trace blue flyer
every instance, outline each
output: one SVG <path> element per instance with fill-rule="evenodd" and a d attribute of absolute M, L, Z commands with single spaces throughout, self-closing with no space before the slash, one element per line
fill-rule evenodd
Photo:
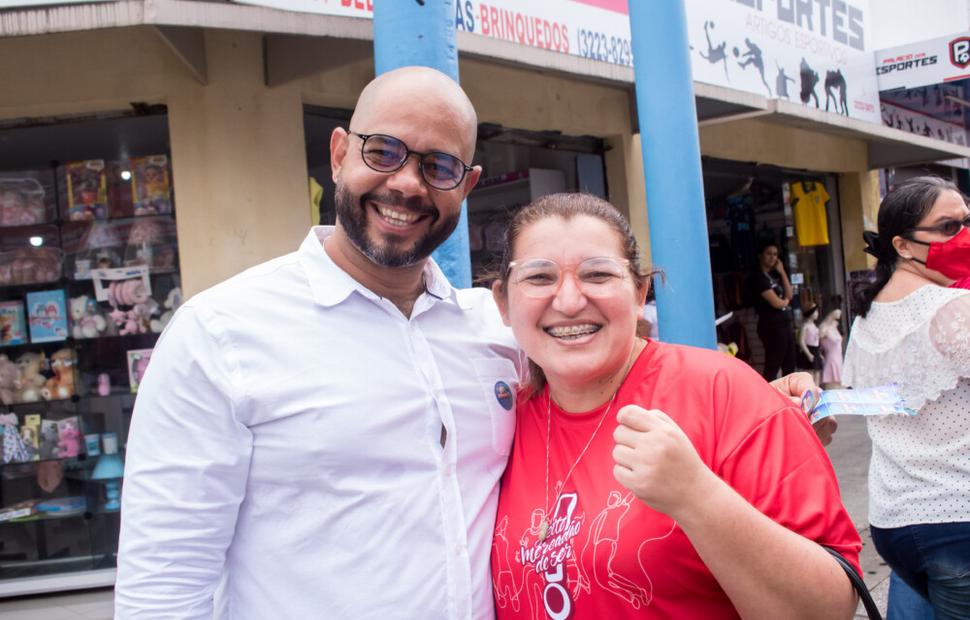
<path fill-rule="evenodd" d="M 68 336 L 68 325 L 64 290 L 50 290 L 28 293 L 26 297 L 30 338 L 32 343 L 39 343 L 65 340 Z"/>

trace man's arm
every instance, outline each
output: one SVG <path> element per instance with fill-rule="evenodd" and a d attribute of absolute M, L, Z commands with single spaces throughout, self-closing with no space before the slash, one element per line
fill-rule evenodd
<path fill-rule="evenodd" d="M 115 600 L 116 619 L 152 618 L 187 619 L 212 618 L 212 595 L 224 571 L 225 556 L 232 539 L 240 503 L 244 496 L 252 446 L 251 432 L 236 417 L 242 382 L 233 363 L 232 345 L 212 320 L 203 321 L 199 309 L 187 305 L 180 310 L 157 343 L 145 377 L 140 386 L 128 439 Z"/>

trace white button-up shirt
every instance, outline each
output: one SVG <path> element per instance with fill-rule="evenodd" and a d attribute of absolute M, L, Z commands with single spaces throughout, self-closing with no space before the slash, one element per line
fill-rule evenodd
<path fill-rule="evenodd" d="M 314 228 L 299 251 L 257 266 L 187 301 L 159 340 L 138 394 L 127 447 L 116 599 L 117 618 L 208 618 L 213 616 L 213 592 L 224 575 L 225 610 L 232 619 L 375 618 L 493 618 L 488 564 L 499 480 L 505 466 L 514 428 L 514 395 L 523 360 L 486 289 L 455 290 L 430 260 L 425 272 L 426 292 L 417 299 L 410 317 L 348 276 L 332 262 L 321 246 L 330 229 Z"/>

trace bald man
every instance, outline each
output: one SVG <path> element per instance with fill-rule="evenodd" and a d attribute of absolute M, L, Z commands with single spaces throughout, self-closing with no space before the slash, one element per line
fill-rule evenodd
<path fill-rule="evenodd" d="M 314 227 L 296 252 L 257 266 L 192 298 L 182 306 L 156 345 L 150 367 L 141 384 L 129 435 L 115 601 L 117 618 L 212 618 L 219 581 L 219 616 L 236 619 L 375 618 L 493 618 L 488 565 L 499 478 L 505 465 L 513 433 L 514 397 L 523 363 L 486 290 L 455 290 L 428 255 L 456 229 L 462 201 L 480 178 L 480 167 L 471 165 L 478 126 L 474 109 L 462 90 L 445 75 L 429 69 L 405 68 L 380 76 L 363 89 L 348 129 L 335 129 L 330 145 L 335 193 L 336 227 Z"/>

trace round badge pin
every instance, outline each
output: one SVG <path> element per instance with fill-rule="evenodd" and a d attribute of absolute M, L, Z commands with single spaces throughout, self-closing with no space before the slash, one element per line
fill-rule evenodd
<path fill-rule="evenodd" d="M 509 384 L 503 381 L 497 381 L 494 386 L 494 391 L 496 398 L 499 403 L 505 410 L 510 411 L 512 410 L 514 403 L 514 394 Z"/>

